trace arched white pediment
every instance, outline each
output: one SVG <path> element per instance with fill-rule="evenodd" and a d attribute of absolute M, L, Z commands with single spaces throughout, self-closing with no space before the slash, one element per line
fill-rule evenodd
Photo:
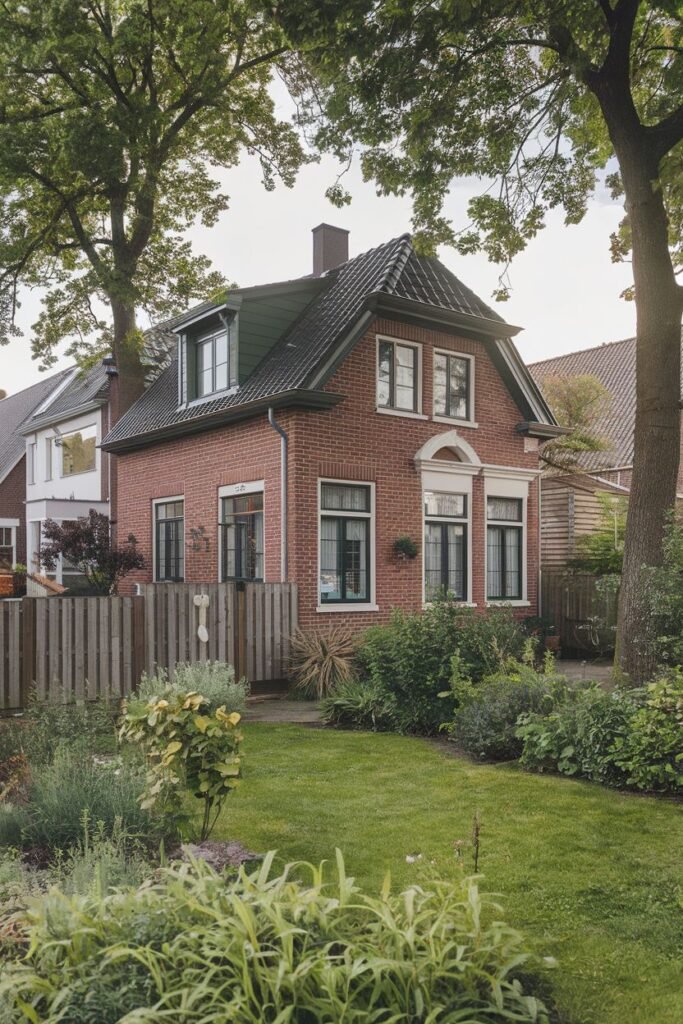
<path fill-rule="evenodd" d="M 482 463 L 474 448 L 454 429 L 433 435 L 415 454 L 415 462 L 419 466 L 433 459 L 442 448 L 449 448 L 456 454 L 461 462 L 472 466 L 481 467 Z"/>

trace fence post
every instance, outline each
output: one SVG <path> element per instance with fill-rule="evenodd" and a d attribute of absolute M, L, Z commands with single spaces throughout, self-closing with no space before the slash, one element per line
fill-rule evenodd
<path fill-rule="evenodd" d="M 21 618 L 22 622 L 21 681 L 20 701 L 23 708 L 27 706 L 29 694 L 35 683 L 36 629 L 35 598 L 24 597 L 21 601 Z"/>

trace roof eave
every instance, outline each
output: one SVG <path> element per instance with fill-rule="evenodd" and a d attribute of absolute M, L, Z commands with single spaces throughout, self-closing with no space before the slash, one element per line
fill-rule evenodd
<path fill-rule="evenodd" d="M 546 439 L 551 439 L 571 433 L 571 429 L 554 424 L 534 421 L 525 421 L 517 424 L 516 429 L 518 433 L 537 438 Z"/>
<path fill-rule="evenodd" d="M 135 450 L 168 440 L 203 432 L 239 421 L 250 418 L 267 411 L 269 407 L 280 408 L 287 406 L 295 406 L 315 410 L 325 410 L 333 407 L 343 400 L 343 395 L 315 390 L 293 389 L 219 411 L 210 415 L 191 420 L 177 422 L 140 434 L 109 442 L 106 437 L 99 446 L 103 450 L 117 454 Z"/>
<path fill-rule="evenodd" d="M 62 411 L 56 414 L 41 416 L 33 420 L 24 421 L 20 432 L 23 436 L 27 436 L 38 430 L 87 413 L 98 409 L 107 404 L 109 400 L 109 396 L 105 395 L 95 399 L 91 400 L 78 406 Z"/>
<path fill-rule="evenodd" d="M 367 298 L 365 307 L 379 313 L 412 314 L 434 323 L 440 323 L 459 328 L 476 335 L 491 338 L 511 337 L 521 333 L 522 327 L 509 324 L 504 321 L 451 310 L 382 292 L 372 292 Z"/>

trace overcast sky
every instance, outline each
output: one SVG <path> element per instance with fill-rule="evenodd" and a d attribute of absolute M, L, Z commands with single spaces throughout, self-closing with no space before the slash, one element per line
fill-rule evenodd
<path fill-rule="evenodd" d="M 447 248 L 440 249 L 439 257 L 459 278 L 496 309 L 509 322 L 524 329 L 515 339 L 523 359 L 528 362 L 635 335 L 635 307 L 618 296 L 631 282 L 630 266 L 610 263 L 609 239 L 624 211 L 605 194 L 594 200 L 581 226 L 564 226 L 561 213 L 551 215 L 545 228 L 514 263 L 511 271 L 512 297 L 507 303 L 495 304 L 490 296 L 498 281 L 498 269 L 481 255 L 464 257 Z M 364 183 L 357 172 L 348 173 L 343 182 L 353 195 L 352 205 L 337 211 L 324 197 L 325 188 L 334 180 L 334 164 L 326 162 L 303 169 L 294 189 L 279 188 L 267 194 L 261 185 L 258 166 L 250 160 L 223 176 L 224 187 L 231 197 L 230 208 L 212 229 L 195 228 L 189 236 L 197 250 L 206 253 L 227 278 L 242 286 L 287 279 L 310 273 L 312 257 L 311 229 L 323 220 L 350 230 L 350 255 L 356 255 L 410 229 L 410 200 L 376 197 L 373 185 Z M 41 375 L 29 352 L 30 328 L 39 311 L 39 295 L 23 294 L 19 321 L 26 334 L 0 350 L 0 387 L 10 394 L 39 380 Z M 466 205 L 477 186 L 469 182 L 455 182 L 447 210 L 457 227 L 466 224 Z M 64 358 L 50 372 L 69 364 Z"/>

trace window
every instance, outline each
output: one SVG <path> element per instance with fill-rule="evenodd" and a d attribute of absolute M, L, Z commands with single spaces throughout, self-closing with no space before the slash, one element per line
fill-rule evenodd
<path fill-rule="evenodd" d="M 28 451 L 29 473 L 29 483 L 32 485 L 36 483 L 37 479 L 37 442 L 34 442 L 29 445 Z"/>
<path fill-rule="evenodd" d="M 16 561 L 14 543 L 14 537 L 15 527 L 0 527 L 0 571 L 10 571 L 13 567 Z"/>
<path fill-rule="evenodd" d="M 521 498 L 489 497 L 487 501 L 487 596 L 489 600 L 518 600 L 522 598 L 523 574 L 523 502 Z"/>
<path fill-rule="evenodd" d="M 96 430 L 94 425 L 69 434 L 62 435 L 60 439 L 62 459 L 61 475 L 64 477 L 92 471 L 96 469 Z"/>
<path fill-rule="evenodd" d="M 449 418 L 466 420 L 471 419 L 470 404 L 471 378 L 471 360 L 465 357 L 436 351 L 434 358 L 434 415 Z"/>
<path fill-rule="evenodd" d="M 154 503 L 155 529 L 155 581 L 169 581 L 182 582 L 184 578 L 184 500 L 179 498 Z"/>
<path fill-rule="evenodd" d="M 264 577 L 264 544 L 263 493 L 259 492 L 230 497 L 221 497 L 221 580 L 236 579 L 262 581 Z"/>
<path fill-rule="evenodd" d="M 425 530 L 424 548 L 425 600 L 430 601 L 441 595 L 448 593 L 459 600 L 467 600 L 467 496 L 462 494 L 426 492 L 424 496 Z"/>
<path fill-rule="evenodd" d="M 52 479 L 52 463 L 53 441 L 51 437 L 45 438 L 45 451 L 46 465 L 45 478 L 47 482 Z"/>
<path fill-rule="evenodd" d="M 371 596 L 370 559 L 371 489 L 369 485 L 323 482 L 321 486 L 320 539 L 320 604 L 368 602 Z"/>
<path fill-rule="evenodd" d="M 415 413 L 419 413 L 419 395 L 418 391 L 419 375 L 419 347 L 392 341 L 379 340 L 378 347 L 377 401 L 379 408 Z"/>
<path fill-rule="evenodd" d="M 195 348 L 196 356 L 196 366 L 197 398 L 225 390 L 236 383 L 235 334 L 233 330 L 229 332 L 222 328 L 210 334 L 202 336 L 197 340 Z"/>

